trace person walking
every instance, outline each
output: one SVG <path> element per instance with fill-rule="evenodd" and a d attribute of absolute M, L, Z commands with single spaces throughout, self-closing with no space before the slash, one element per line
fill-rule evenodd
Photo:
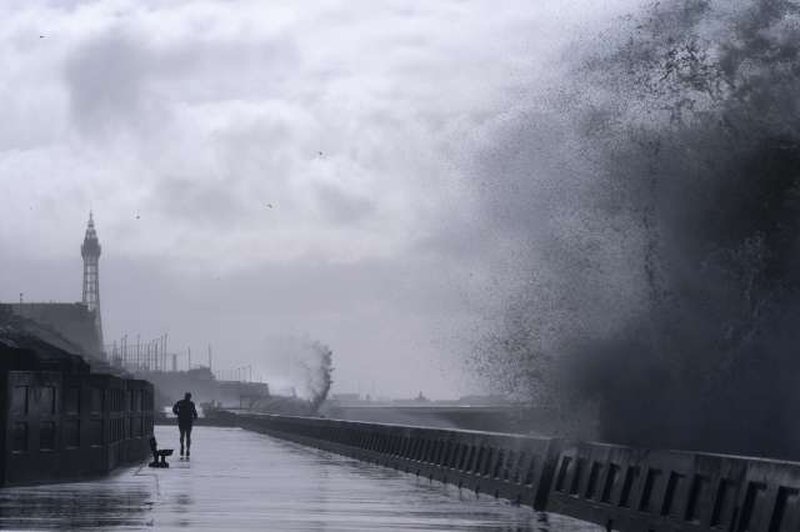
<path fill-rule="evenodd" d="M 197 411 L 194 402 L 191 401 L 192 393 L 186 392 L 183 400 L 177 401 L 173 407 L 172 411 L 177 416 L 180 435 L 180 457 L 184 458 L 184 440 L 185 442 L 185 456 L 188 460 L 190 456 L 191 438 L 192 427 L 194 420 L 198 418 Z"/>

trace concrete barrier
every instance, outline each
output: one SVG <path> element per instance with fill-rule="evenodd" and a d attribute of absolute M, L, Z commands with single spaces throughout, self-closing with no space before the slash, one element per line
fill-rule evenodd
<path fill-rule="evenodd" d="M 558 450 L 553 444 L 555 440 L 497 433 L 447 430 L 429 428 L 262 414 L 237 414 L 239 426 L 385 466 L 483 493 L 543 509 Z"/>
<path fill-rule="evenodd" d="M 603 525 L 608 529 L 627 531 L 658 531 L 679 530 L 753 532 L 779 532 L 797 529 L 800 524 L 800 463 L 734 456 L 674 451 L 658 451 L 592 443 L 578 443 L 564 446 L 559 455 L 547 504 L 547 510 Z"/>
<path fill-rule="evenodd" d="M 536 509 L 566 515 L 624 532 L 670 532 L 674 531 L 727 532 L 796 532 L 800 526 L 800 463 L 774 460 L 704 453 L 639 449 L 621 446 L 504 434 L 261 414 L 237 414 L 222 412 L 221 416 L 230 424 L 386 466 L 532 506 Z"/>

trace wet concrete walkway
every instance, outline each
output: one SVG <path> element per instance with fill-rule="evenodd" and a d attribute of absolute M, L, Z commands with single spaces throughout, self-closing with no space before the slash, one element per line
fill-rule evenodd
<path fill-rule="evenodd" d="M 195 427 L 191 462 L 172 459 L 171 468 L 159 470 L 142 467 L 126 469 L 112 477 L 98 481 L 0 489 L 0 529 L 85 528 L 120 529 L 156 528 L 160 530 L 179 528 L 201 528 L 214 530 L 334 531 L 413 530 L 599 532 L 602 528 L 563 517 L 538 513 L 484 496 L 478 498 L 472 493 L 391 470 L 239 429 Z M 177 447 L 177 428 L 156 426 L 156 435 L 162 447 Z"/>

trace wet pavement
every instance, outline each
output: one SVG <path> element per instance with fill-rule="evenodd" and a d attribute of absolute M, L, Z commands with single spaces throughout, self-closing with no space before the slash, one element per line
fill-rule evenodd
<path fill-rule="evenodd" d="M 162 530 L 181 528 L 201 528 L 215 530 L 329 531 L 412 530 L 600 532 L 603 528 L 564 517 L 540 513 L 485 496 L 477 497 L 473 493 L 392 470 L 239 429 L 208 427 L 195 427 L 191 463 L 173 458 L 169 469 L 152 469 L 145 466 L 123 469 L 110 478 L 95 481 L 0 489 L 0 529 L 84 528 L 119 529 L 155 528 Z M 161 447 L 177 447 L 177 428 L 158 426 L 155 431 Z"/>

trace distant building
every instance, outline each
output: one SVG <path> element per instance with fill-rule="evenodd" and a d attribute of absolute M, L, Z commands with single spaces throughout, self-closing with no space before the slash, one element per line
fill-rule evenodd
<path fill-rule="evenodd" d="M 90 213 L 81 252 L 84 261 L 82 301 L 73 303 L 27 303 L 22 301 L 6 305 L 13 313 L 36 323 L 40 328 L 37 334 L 45 336 L 46 341 L 68 352 L 83 355 L 91 362 L 104 361 L 102 324 L 100 306 L 99 273 L 99 260 L 101 249 L 95 228 L 92 213 Z"/>
<path fill-rule="evenodd" d="M 208 403 L 223 407 L 248 408 L 257 401 L 270 398 L 269 386 L 265 383 L 217 380 L 209 367 L 201 366 L 185 371 L 135 371 L 137 377 L 152 382 L 155 388 L 155 403 L 157 407 L 170 406 L 183 397 L 186 392 L 192 393 L 194 401 L 199 404 Z"/>
<path fill-rule="evenodd" d="M 359 393 L 340 393 L 336 394 L 332 394 L 330 400 L 331 403 L 340 406 L 358 405 L 366 402 Z"/>
<path fill-rule="evenodd" d="M 332 394 L 331 399 L 335 401 L 342 402 L 358 402 L 362 401 L 361 395 L 358 393 L 339 393 L 337 394 Z"/>
<path fill-rule="evenodd" d="M 100 307 L 99 264 L 99 259 L 101 252 L 101 247 L 95 230 L 92 212 L 90 211 L 87 227 L 85 234 L 84 241 L 81 247 L 81 254 L 84 262 L 83 277 L 82 303 L 86 306 L 87 310 L 94 314 L 94 325 L 100 346 L 103 345 L 102 325 Z"/>

